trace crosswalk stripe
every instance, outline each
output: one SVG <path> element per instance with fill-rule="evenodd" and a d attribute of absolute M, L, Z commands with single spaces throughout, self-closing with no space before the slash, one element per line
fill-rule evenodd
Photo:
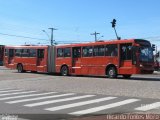
<path fill-rule="evenodd" d="M 2 90 L 8 90 L 13 88 L 3 88 L 1 90 L 0 88 L 0 92 Z"/>
<path fill-rule="evenodd" d="M 138 101 L 140 100 L 138 99 L 129 99 L 122 101 L 114 103 L 113 103 L 106 105 L 95 107 L 83 110 L 70 113 L 68 114 L 73 115 L 82 115 L 96 112 L 108 109 L 120 106 L 124 105 Z"/>
<path fill-rule="evenodd" d="M 160 102 L 155 102 L 155 103 L 144 105 L 140 107 L 135 108 L 135 110 L 144 111 L 145 111 L 158 108 L 159 106 L 160 108 Z"/>
<path fill-rule="evenodd" d="M 17 96 L 9 97 L 0 98 L 0 101 L 5 100 L 13 99 L 18 98 L 30 97 L 34 96 L 38 96 L 47 95 L 55 93 L 58 93 L 56 92 L 46 92 L 48 93 L 35 94 L 30 94 Z"/>
<path fill-rule="evenodd" d="M 10 93 L 4 94 L 0 94 L 0 98 L 2 96 L 14 95 L 27 93 L 32 93 L 37 91 L 26 91 L 24 92 L 20 92 Z"/>
<path fill-rule="evenodd" d="M 44 105 L 48 104 L 61 102 L 75 100 L 85 98 L 92 97 L 96 95 L 84 95 L 82 96 L 73 97 L 69 98 L 61 99 L 46 101 L 36 103 L 28 104 L 27 104 L 23 106 L 31 107 Z"/>
<path fill-rule="evenodd" d="M 22 90 L 6 90 L 4 91 L 0 91 L 0 93 L 13 92 L 20 91 L 24 91 Z"/>
<path fill-rule="evenodd" d="M 46 108 L 45 110 L 51 111 L 55 111 L 64 109 L 71 108 L 79 106 L 91 104 L 95 103 L 99 103 L 100 102 L 109 100 L 117 98 L 118 97 L 104 97 L 106 98 L 102 98 L 90 100 L 76 103 L 69 104 L 60 106 L 58 106 L 50 108 Z"/>
<path fill-rule="evenodd" d="M 40 100 L 50 98 L 54 98 L 66 96 L 73 95 L 75 95 L 75 93 L 66 93 L 68 94 L 63 94 L 50 96 L 40 97 L 27 99 L 18 100 L 6 102 L 7 103 L 11 104 L 25 102 L 29 101 Z"/>

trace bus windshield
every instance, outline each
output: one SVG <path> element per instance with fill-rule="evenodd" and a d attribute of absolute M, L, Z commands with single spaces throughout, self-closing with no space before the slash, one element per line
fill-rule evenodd
<path fill-rule="evenodd" d="M 145 62 L 153 62 L 154 58 L 153 57 L 153 51 L 151 47 L 146 46 L 142 46 L 139 48 L 140 52 L 139 50 L 140 54 L 140 61 Z"/>

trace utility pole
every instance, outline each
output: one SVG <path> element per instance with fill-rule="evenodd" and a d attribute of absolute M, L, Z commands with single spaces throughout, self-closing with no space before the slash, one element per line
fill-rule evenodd
<path fill-rule="evenodd" d="M 49 28 L 47 29 L 51 29 L 51 45 L 53 45 L 53 41 L 55 45 L 55 40 L 53 38 L 53 31 L 55 30 L 59 30 L 55 28 Z"/>
<path fill-rule="evenodd" d="M 94 35 L 95 37 L 95 41 L 97 41 L 97 34 L 99 34 L 101 33 L 97 33 L 95 30 L 95 32 L 90 34 L 90 35 Z"/>

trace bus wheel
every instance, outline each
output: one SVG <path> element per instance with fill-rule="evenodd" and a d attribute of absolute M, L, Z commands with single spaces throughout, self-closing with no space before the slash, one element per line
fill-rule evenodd
<path fill-rule="evenodd" d="M 63 66 L 61 69 L 61 75 L 63 76 L 67 76 L 69 72 L 69 71 L 67 66 Z"/>
<path fill-rule="evenodd" d="M 17 69 L 19 73 L 21 73 L 25 70 L 23 70 L 23 66 L 20 64 L 18 64 Z"/>
<path fill-rule="evenodd" d="M 115 67 L 109 67 L 107 71 L 107 74 L 109 78 L 116 78 L 117 76 L 117 71 Z"/>
<path fill-rule="evenodd" d="M 131 75 L 123 75 L 124 78 L 127 79 L 131 77 Z"/>

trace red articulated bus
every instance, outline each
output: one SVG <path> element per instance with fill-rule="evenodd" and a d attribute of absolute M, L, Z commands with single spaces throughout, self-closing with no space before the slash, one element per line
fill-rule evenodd
<path fill-rule="evenodd" d="M 52 73 L 60 73 L 64 76 L 69 75 L 84 75 L 103 76 L 107 76 L 110 78 L 115 78 L 119 75 L 123 75 L 123 77 L 128 78 L 133 74 L 149 74 L 153 73 L 154 69 L 154 62 L 153 51 L 150 42 L 146 40 L 134 39 L 127 39 L 129 40 L 124 40 L 102 41 L 95 42 L 76 44 L 63 45 L 51 46 L 23 46 L 11 47 L 7 46 L 5 49 L 5 65 L 10 68 L 17 68 L 18 72 L 31 71 L 38 71 Z"/>
<path fill-rule="evenodd" d="M 0 65 L 2 66 L 3 65 L 3 61 L 4 51 L 4 45 L 0 45 Z"/>

